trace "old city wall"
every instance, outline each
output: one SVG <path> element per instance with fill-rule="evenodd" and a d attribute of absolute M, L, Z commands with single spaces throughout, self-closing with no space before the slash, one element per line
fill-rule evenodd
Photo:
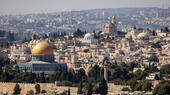
<path fill-rule="evenodd" d="M 58 86 L 57 86 L 53 83 L 37 83 L 40 84 L 41 90 L 45 90 L 49 93 L 55 93 L 53 92 L 61 93 L 69 89 L 70 87 L 70 91 L 72 94 L 76 94 L 78 89 L 79 88 L 74 87 Z M 7 93 L 9 94 L 7 95 L 11 95 L 13 92 L 14 88 L 16 84 L 16 83 L 2 82 L 0 82 L 0 95 L 4 93 L 4 94 Z M 31 90 L 33 90 L 35 93 L 35 85 L 37 84 L 25 83 L 18 83 L 19 84 L 21 89 L 22 89 L 21 91 L 21 95 L 26 95 L 27 92 Z M 119 92 L 121 91 L 123 87 L 129 87 L 127 86 L 115 85 L 112 83 L 108 83 L 108 93 L 109 95 L 115 93 Z"/>
<path fill-rule="evenodd" d="M 53 92 L 62 93 L 64 91 L 69 89 L 70 87 L 70 92 L 73 93 L 77 93 L 77 88 L 75 87 L 58 86 L 54 86 L 56 85 L 52 83 L 37 83 L 40 84 L 41 90 L 45 90 L 50 93 L 55 93 Z M 16 84 L 17 83 L 12 83 L 0 82 L 0 94 L 7 93 L 9 94 L 7 95 L 11 95 L 13 92 L 14 88 Z M 35 85 L 37 84 L 25 83 L 18 83 L 21 89 L 22 89 L 21 91 L 21 95 L 26 95 L 27 92 L 31 90 L 33 90 L 35 93 Z"/>
<path fill-rule="evenodd" d="M 108 83 L 108 94 L 111 95 L 112 95 L 121 91 L 122 91 L 122 88 L 126 87 L 131 88 L 129 86 L 123 85 L 114 85 L 114 83 Z"/>

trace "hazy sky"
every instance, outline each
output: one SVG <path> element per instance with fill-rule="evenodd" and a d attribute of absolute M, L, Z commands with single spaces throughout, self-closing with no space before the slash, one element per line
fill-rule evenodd
<path fill-rule="evenodd" d="M 164 7 L 169 7 L 170 5 L 170 0 L 0 0 L 0 15 L 9 14 L 18 14 L 35 13 L 45 13 L 63 11 L 78 10 L 87 9 L 104 8 L 119 8 L 136 7 L 163 7 L 164 4 Z"/>

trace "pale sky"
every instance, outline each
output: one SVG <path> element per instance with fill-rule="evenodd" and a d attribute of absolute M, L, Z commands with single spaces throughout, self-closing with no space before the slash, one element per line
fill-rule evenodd
<path fill-rule="evenodd" d="M 170 0 L 0 0 L 0 15 L 11 14 L 20 14 L 37 13 L 44 13 L 59 12 L 63 11 L 80 10 L 90 9 L 103 8 L 120 8 L 137 7 L 163 7 L 165 8 L 170 7 Z"/>

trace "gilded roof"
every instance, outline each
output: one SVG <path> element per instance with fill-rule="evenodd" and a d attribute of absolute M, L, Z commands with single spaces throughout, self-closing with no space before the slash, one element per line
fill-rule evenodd
<path fill-rule="evenodd" d="M 53 50 L 49 43 L 45 41 L 42 41 L 40 42 L 34 46 L 34 48 L 32 50 L 32 55 L 41 55 L 41 56 L 45 55 L 50 56 L 54 55 Z"/>

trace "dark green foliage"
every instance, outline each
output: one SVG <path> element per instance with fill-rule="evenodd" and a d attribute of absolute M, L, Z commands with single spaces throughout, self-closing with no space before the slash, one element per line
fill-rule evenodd
<path fill-rule="evenodd" d="M 77 31 L 73 33 L 73 36 L 76 37 L 83 37 L 85 33 L 86 32 L 83 32 L 79 29 L 77 29 Z"/>
<path fill-rule="evenodd" d="M 41 83 L 45 83 L 45 76 L 43 71 L 40 75 L 40 81 Z"/>
<path fill-rule="evenodd" d="M 91 83 L 90 84 L 89 82 L 88 87 L 87 95 L 92 95 L 93 89 L 93 87 Z"/>
<path fill-rule="evenodd" d="M 159 80 L 159 79 L 158 75 L 155 75 L 155 80 Z"/>
<path fill-rule="evenodd" d="M 87 52 L 85 53 L 89 52 L 89 49 L 85 49 L 84 52 Z"/>
<path fill-rule="evenodd" d="M 70 95 L 70 87 L 68 90 L 68 94 L 66 95 Z"/>
<path fill-rule="evenodd" d="M 161 32 L 166 32 L 166 33 L 170 32 L 170 31 L 168 27 L 164 27 L 162 30 L 161 28 Z"/>
<path fill-rule="evenodd" d="M 125 87 L 121 89 L 123 90 L 121 91 L 129 91 L 131 90 L 127 87 Z"/>
<path fill-rule="evenodd" d="M 63 91 L 63 92 L 58 95 L 67 95 L 67 91 Z"/>
<path fill-rule="evenodd" d="M 152 35 L 154 36 L 158 36 L 157 35 L 156 31 L 152 31 Z"/>
<path fill-rule="evenodd" d="M 89 78 L 91 78 L 95 80 L 96 81 L 100 81 L 101 77 L 100 70 L 99 66 L 95 65 L 88 73 Z"/>
<path fill-rule="evenodd" d="M 161 81 L 160 83 L 156 85 L 156 86 L 153 90 L 153 95 L 170 95 L 170 81 Z"/>
<path fill-rule="evenodd" d="M 46 90 L 42 90 L 41 93 L 46 93 Z"/>
<path fill-rule="evenodd" d="M 135 87 L 137 83 L 137 79 L 134 78 L 126 82 L 127 85 L 131 85 L 130 86 L 133 92 L 135 89 Z"/>
<path fill-rule="evenodd" d="M 72 86 L 72 83 L 69 81 L 64 81 L 62 82 L 64 86 Z"/>
<path fill-rule="evenodd" d="M 127 65 L 129 65 L 128 69 L 129 67 L 129 70 L 133 71 L 134 68 L 138 66 L 138 64 L 134 62 L 132 62 Z"/>
<path fill-rule="evenodd" d="M 102 95 L 107 95 L 108 91 L 108 88 L 106 80 L 103 78 L 100 83 L 99 86 L 99 93 Z"/>
<path fill-rule="evenodd" d="M 83 86 L 82 82 L 81 82 L 77 92 L 77 94 L 82 94 L 83 93 L 82 88 L 83 90 Z"/>
<path fill-rule="evenodd" d="M 105 42 L 111 43 L 112 41 L 113 40 L 109 37 L 107 38 L 103 38 L 99 40 L 99 44 L 100 42 L 104 42 L 107 43 Z"/>
<path fill-rule="evenodd" d="M 122 80 L 127 79 L 129 79 L 128 72 L 129 69 L 127 64 L 123 63 L 119 64 L 121 65 L 114 65 L 116 66 L 112 65 L 111 68 L 113 68 L 114 72 L 113 70 L 112 73 L 110 77 L 111 80 L 117 79 L 118 78 Z"/>
<path fill-rule="evenodd" d="M 157 56 L 153 55 L 149 58 L 148 57 L 149 62 L 159 62 L 159 58 L 158 60 Z"/>
<path fill-rule="evenodd" d="M 149 81 L 140 81 L 142 82 L 138 82 L 135 87 L 135 90 L 138 91 L 151 91 L 152 89 L 152 83 Z"/>
<path fill-rule="evenodd" d="M 55 41 L 56 38 L 60 38 L 60 39 L 64 38 L 65 35 L 67 35 L 66 32 L 62 32 L 58 31 L 59 32 L 53 33 L 50 37 L 50 39 L 53 41 Z"/>
<path fill-rule="evenodd" d="M 0 75 L 2 72 L 2 67 L 8 64 L 10 64 L 10 59 L 6 58 L 0 57 Z"/>
<path fill-rule="evenodd" d="M 93 93 L 95 94 L 99 94 L 99 87 L 97 86 L 95 86 L 93 91 L 95 91 Z"/>
<path fill-rule="evenodd" d="M 145 66 L 145 70 L 144 71 L 148 73 L 158 72 L 159 71 L 157 67 L 158 66 L 150 65 L 149 63 L 149 66 Z"/>
<path fill-rule="evenodd" d="M 5 73 L 4 71 L 1 75 L 1 81 L 4 82 L 9 82 L 10 78 L 10 77 L 9 73 L 5 71 Z"/>
<path fill-rule="evenodd" d="M 161 72 L 161 74 L 170 74 L 170 64 L 168 64 L 163 66 L 162 66 L 160 70 Z"/>
<path fill-rule="evenodd" d="M 40 85 L 38 84 L 35 85 L 36 94 L 39 94 L 41 90 L 40 87 Z"/>
<path fill-rule="evenodd" d="M 13 95 L 19 95 L 21 91 L 21 89 L 19 85 L 20 84 L 16 84 L 14 88 L 14 90 Z"/>

